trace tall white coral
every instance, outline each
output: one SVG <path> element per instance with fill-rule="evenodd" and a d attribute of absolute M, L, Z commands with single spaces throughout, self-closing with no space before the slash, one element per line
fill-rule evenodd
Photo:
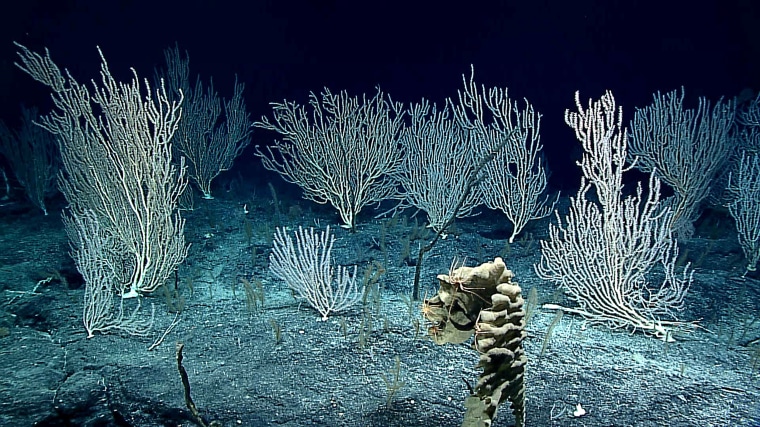
<path fill-rule="evenodd" d="M 622 109 L 617 108 L 612 94 L 608 92 L 598 101 L 590 101 L 587 110 L 582 105 L 576 92 L 577 112 L 566 111 L 565 120 L 574 130 L 583 147 L 584 153 L 579 165 L 584 175 L 577 195 L 571 199 L 569 214 L 563 219 L 556 213 L 558 225 L 550 225 L 549 239 L 541 242 L 542 258 L 535 268 L 538 275 L 563 287 L 569 298 L 578 304 L 578 309 L 549 304 L 545 307 L 583 315 L 588 321 L 605 323 L 614 328 L 629 328 L 646 331 L 664 339 L 671 339 L 669 328 L 683 324 L 674 313 L 680 310 L 692 279 L 688 267 L 680 274 L 676 273 L 677 247 L 669 226 L 673 213 L 661 205 L 659 180 L 651 173 L 648 193 L 638 184 L 635 195 L 623 198 L 623 173 L 632 167 L 626 164 L 627 137 L 622 125 Z M 649 278 L 659 263 L 663 280 L 658 284 L 652 284 Z"/>

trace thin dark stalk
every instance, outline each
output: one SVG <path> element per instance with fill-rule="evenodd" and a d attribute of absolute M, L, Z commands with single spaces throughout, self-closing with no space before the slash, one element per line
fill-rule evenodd
<path fill-rule="evenodd" d="M 482 158 L 468 178 L 466 189 L 458 201 L 454 209 L 443 225 L 428 244 L 420 248 L 418 255 L 416 266 L 413 289 L 412 298 L 415 301 L 419 301 L 420 289 L 419 285 L 424 254 L 430 251 L 442 235 L 455 220 L 459 211 L 462 207 L 467 199 L 473 188 L 482 181 L 482 176 L 479 176 L 482 169 L 486 164 L 493 160 L 499 152 L 512 138 L 511 132 L 503 141 Z"/>

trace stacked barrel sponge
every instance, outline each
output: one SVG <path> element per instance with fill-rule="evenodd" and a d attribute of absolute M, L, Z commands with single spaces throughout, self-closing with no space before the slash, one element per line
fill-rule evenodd
<path fill-rule="evenodd" d="M 527 359 L 521 344 L 525 336 L 523 302 L 520 286 L 512 281 L 513 273 L 507 269 L 501 257 L 476 267 L 460 267 L 447 274 L 439 275 L 440 288 L 437 294 L 423 303 L 423 314 L 431 324 L 427 331 L 437 344 L 465 342 L 474 332 L 475 336 L 473 347 L 481 354 L 478 365 L 483 371 L 476 386 L 465 402 L 466 412 L 463 427 L 486 427 L 492 424 L 499 405 L 508 399 L 518 426 L 524 426 L 524 373 Z"/>

